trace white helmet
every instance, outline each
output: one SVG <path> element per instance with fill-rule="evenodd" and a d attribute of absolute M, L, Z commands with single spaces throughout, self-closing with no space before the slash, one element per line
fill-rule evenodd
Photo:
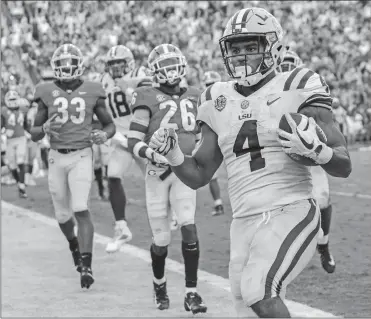
<path fill-rule="evenodd" d="M 237 79 L 239 84 L 247 86 L 251 86 L 256 84 L 276 69 L 278 65 L 282 62 L 284 55 L 287 49 L 283 42 L 283 30 L 277 19 L 263 8 L 247 8 L 239 11 L 230 18 L 225 29 L 223 36 L 219 41 L 220 46 L 223 59 L 228 73 L 232 78 Z M 241 42 L 253 37 L 259 39 L 258 51 L 250 54 L 245 52 L 242 54 L 230 52 L 229 48 L 231 43 Z M 248 56 L 261 56 L 261 60 L 258 66 L 254 71 L 248 63 Z M 241 57 L 244 56 L 245 60 L 243 64 L 236 64 L 235 58 Z M 264 43 L 263 48 L 259 43 Z"/>
<path fill-rule="evenodd" d="M 6 93 L 4 98 L 5 104 L 9 109 L 16 109 L 20 107 L 20 97 L 17 91 L 15 91 L 11 90 L 13 91 L 9 91 Z"/>
<path fill-rule="evenodd" d="M 133 54 L 131 50 L 127 47 L 123 45 L 118 45 L 112 47 L 108 52 L 106 58 L 106 65 L 108 72 L 112 77 L 113 79 L 120 78 L 134 70 L 135 66 L 135 62 Z"/>
<path fill-rule="evenodd" d="M 297 53 L 291 50 L 288 50 L 285 55 L 280 65 L 278 66 L 277 71 L 281 73 L 284 72 L 288 72 L 293 70 L 298 67 L 303 66 L 303 62 L 297 54 Z"/>

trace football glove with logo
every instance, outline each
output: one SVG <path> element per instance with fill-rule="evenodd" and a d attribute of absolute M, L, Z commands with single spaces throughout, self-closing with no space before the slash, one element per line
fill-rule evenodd
<path fill-rule="evenodd" d="M 178 166 L 182 164 L 184 160 L 184 155 L 179 146 L 178 141 L 178 137 L 174 129 L 170 128 L 159 128 L 153 135 L 150 140 L 149 147 L 153 149 L 156 152 L 166 157 L 166 158 L 171 166 Z"/>
<path fill-rule="evenodd" d="M 287 154 L 295 154 L 310 158 L 311 159 L 318 164 L 321 165 L 328 163 L 331 159 L 333 154 L 333 150 L 320 140 L 318 136 L 316 131 L 318 126 L 313 118 L 309 118 L 309 125 L 307 130 L 303 130 L 297 127 L 297 125 L 293 119 L 290 114 L 285 114 L 287 121 L 291 128 L 292 132 L 291 134 L 283 130 L 279 129 L 277 131 L 278 135 L 288 140 L 278 139 L 283 148 L 284 152 Z"/>

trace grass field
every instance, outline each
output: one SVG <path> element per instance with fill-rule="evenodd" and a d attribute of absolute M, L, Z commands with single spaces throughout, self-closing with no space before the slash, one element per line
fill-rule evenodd
<path fill-rule="evenodd" d="M 337 268 L 335 273 L 331 275 L 325 273 L 321 266 L 317 255 L 305 270 L 288 289 L 287 298 L 337 315 L 349 317 L 371 317 L 371 306 L 369 300 L 371 293 L 371 258 L 369 251 L 371 244 L 371 234 L 369 230 L 371 222 L 370 208 L 371 204 L 371 161 L 370 152 L 352 152 L 353 172 L 348 179 L 331 179 L 332 200 L 334 207 L 332 228 L 330 236 L 330 241 L 333 254 L 337 262 Z M 229 242 L 229 226 L 231 219 L 231 213 L 226 191 L 226 179 L 225 172 L 221 173 L 220 183 L 226 208 L 226 215 L 217 217 L 211 217 L 212 203 L 211 196 L 207 187 L 199 190 L 197 204 L 197 222 L 201 245 L 201 254 L 200 267 L 207 272 L 227 278 L 228 270 Z M 124 183 L 129 201 L 127 215 L 134 237 L 131 244 L 147 250 L 151 241 L 151 237 L 145 211 L 144 182 L 136 168 L 132 174 L 126 178 Z M 29 200 L 19 199 L 15 186 L 2 187 L 2 199 L 8 202 L 53 217 L 52 207 L 47 190 L 46 179 L 39 179 L 37 187 L 28 188 Z M 97 232 L 106 236 L 112 236 L 113 215 L 109 203 L 98 201 L 93 194 L 91 207 Z M 182 263 L 179 232 L 174 232 L 169 257 Z M 356 197 L 355 194 L 362 194 L 367 196 Z M 95 249 L 104 250 L 103 245 Z M 99 257 L 94 263 L 99 264 Z M 97 255 L 102 256 L 101 250 Z"/>

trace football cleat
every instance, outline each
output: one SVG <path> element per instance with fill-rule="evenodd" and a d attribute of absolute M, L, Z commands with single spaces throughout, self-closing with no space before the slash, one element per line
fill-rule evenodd
<path fill-rule="evenodd" d="M 326 244 L 318 244 L 317 246 L 317 250 L 319 253 L 322 266 L 327 273 L 332 273 L 335 271 L 336 265 L 334 259 L 329 250 L 329 246 L 328 243 Z"/>
<path fill-rule="evenodd" d="M 28 196 L 26 192 L 25 187 L 20 187 L 19 185 L 18 189 L 19 197 L 22 198 L 28 198 Z"/>
<path fill-rule="evenodd" d="M 207 312 L 207 308 L 202 299 L 200 295 L 196 292 L 190 292 L 186 294 L 184 301 L 184 307 L 186 311 L 190 311 L 194 314 L 201 313 L 205 313 Z"/>
<path fill-rule="evenodd" d="M 162 310 L 169 309 L 170 302 L 167 293 L 167 289 L 166 282 L 165 282 L 162 284 L 157 284 L 154 282 L 153 281 L 154 289 L 154 301 L 157 308 L 157 309 Z"/>
<path fill-rule="evenodd" d="M 81 272 L 82 264 L 82 260 L 80 251 L 78 249 L 74 251 L 71 251 L 74 263 L 74 267 L 75 266 L 77 271 L 80 272 Z"/>
<path fill-rule="evenodd" d="M 81 268 L 80 283 L 81 281 L 81 288 L 85 288 L 89 289 L 90 287 L 94 282 L 93 274 L 92 271 L 91 267 L 83 266 Z"/>
<path fill-rule="evenodd" d="M 214 211 L 211 212 L 212 217 L 213 216 L 217 216 L 225 214 L 224 213 L 224 209 L 223 205 L 217 205 L 216 207 L 215 205 Z"/>
<path fill-rule="evenodd" d="M 125 220 L 116 221 L 116 223 L 114 232 L 114 236 L 111 242 L 108 243 L 106 247 L 106 252 L 111 253 L 117 252 L 121 247 L 124 244 L 128 242 L 132 239 L 132 234 L 130 230 L 127 225 L 127 223 Z"/>

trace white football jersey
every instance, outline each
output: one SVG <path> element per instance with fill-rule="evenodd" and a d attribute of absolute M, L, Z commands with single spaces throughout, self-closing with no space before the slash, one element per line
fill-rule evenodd
<path fill-rule="evenodd" d="M 277 74 L 271 81 L 246 98 L 235 90 L 236 81 L 218 82 L 206 89 L 201 95 L 198 113 L 198 120 L 207 124 L 218 136 L 218 143 L 224 158 L 228 176 L 229 194 L 234 218 L 242 217 L 270 211 L 299 200 L 312 198 L 312 182 L 309 168 L 293 161 L 284 153 L 278 141 L 277 129 L 281 118 L 285 113 L 291 112 L 295 113 L 307 105 L 331 108 L 331 99 L 327 85 L 319 75 L 306 68 L 298 68 L 290 72 Z"/>
<path fill-rule="evenodd" d="M 138 85 L 141 81 L 147 77 L 144 66 L 139 68 L 136 68 L 131 72 L 127 74 L 121 79 L 118 81 L 118 85 L 116 85 L 115 81 L 109 73 L 104 73 L 101 78 L 101 82 L 107 94 L 106 103 L 107 108 L 110 112 L 116 126 L 117 131 L 125 135 L 128 132 L 131 119 L 131 111 L 129 105 L 131 100 L 131 96 L 134 90 Z"/>

